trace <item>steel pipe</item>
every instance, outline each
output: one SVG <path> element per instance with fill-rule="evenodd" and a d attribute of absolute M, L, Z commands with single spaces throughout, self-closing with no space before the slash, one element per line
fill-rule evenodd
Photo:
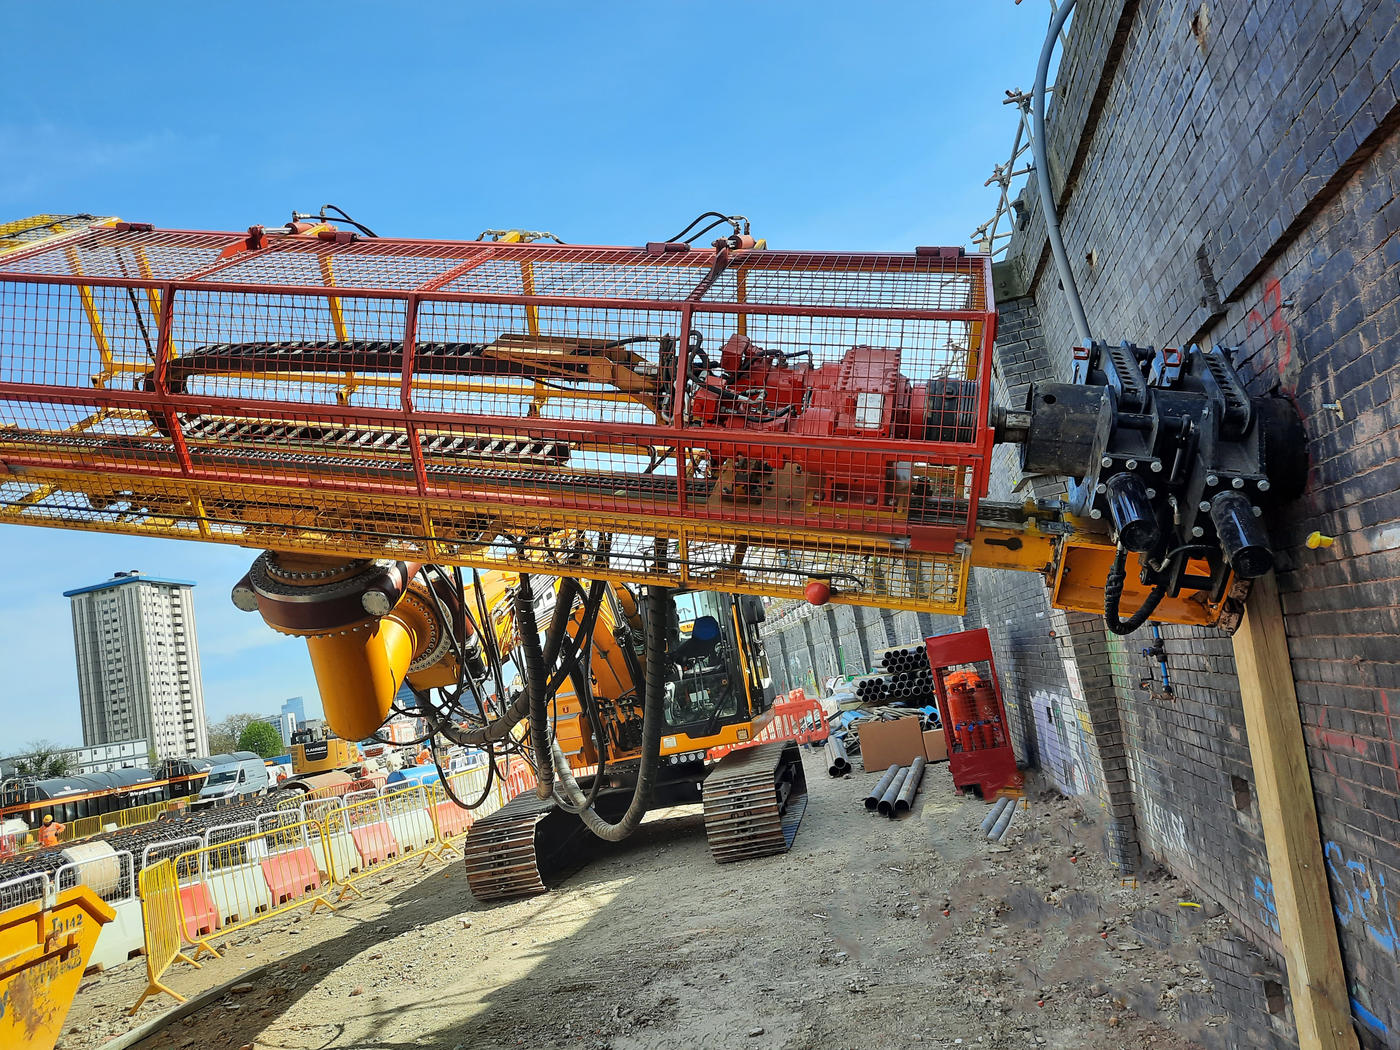
<path fill-rule="evenodd" d="M 1015 801 L 1008 799 L 1008 803 L 1004 808 L 998 819 L 987 836 L 990 841 L 998 841 L 1009 826 L 1015 811 Z"/>
<path fill-rule="evenodd" d="M 883 795 L 901 768 L 898 764 L 892 764 L 882 776 L 870 793 L 864 800 L 865 808 L 872 810 L 876 810 Z"/>
<path fill-rule="evenodd" d="M 896 799 L 906 780 L 909 772 L 908 767 L 898 767 L 897 773 L 879 800 L 877 806 L 879 814 L 887 816 L 893 816 Z"/>
<path fill-rule="evenodd" d="M 825 751 L 829 775 L 834 777 L 844 775 L 850 771 L 851 765 L 843 742 L 835 736 L 830 736 L 827 741 Z"/>
<path fill-rule="evenodd" d="M 980 832 L 985 836 L 989 834 L 993 826 L 1000 817 L 1010 799 L 1004 796 L 996 801 L 982 821 L 980 827 Z"/>
<path fill-rule="evenodd" d="M 999 832 L 994 837 L 994 841 L 1000 843 L 1004 841 L 1009 834 L 1014 820 L 1015 815 L 1019 807 L 1013 802 L 1007 808 L 1007 814 Z"/>
<path fill-rule="evenodd" d="M 919 789 L 926 764 L 926 759 L 918 756 L 911 764 L 906 778 L 896 798 L 894 807 L 895 813 L 901 813 L 909 810 Z"/>

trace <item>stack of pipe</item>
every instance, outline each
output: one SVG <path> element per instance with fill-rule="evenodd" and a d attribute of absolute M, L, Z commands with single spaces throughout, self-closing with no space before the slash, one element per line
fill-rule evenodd
<path fill-rule="evenodd" d="M 833 734 L 828 737 L 825 748 L 825 755 L 829 775 L 833 777 L 843 776 L 851 772 L 851 766 L 843 738 Z"/>
<path fill-rule="evenodd" d="M 910 766 L 891 765 L 864 800 L 865 808 L 876 811 L 882 815 L 893 818 L 910 809 L 920 787 L 926 761 L 923 757 L 916 757 Z"/>
<path fill-rule="evenodd" d="M 1009 797 L 1001 797 L 992 807 L 984 818 L 980 826 L 980 830 L 989 842 L 1003 842 L 1008 835 L 1017 809 L 1016 799 Z"/>

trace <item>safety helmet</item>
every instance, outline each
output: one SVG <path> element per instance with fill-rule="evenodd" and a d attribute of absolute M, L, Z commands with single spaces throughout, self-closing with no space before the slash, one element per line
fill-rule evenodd
<path fill-rule="evenodd" d="M 48 824 L 53 822 L 54 818 L 51 814 L 44 816 L 43 823 Z"/>

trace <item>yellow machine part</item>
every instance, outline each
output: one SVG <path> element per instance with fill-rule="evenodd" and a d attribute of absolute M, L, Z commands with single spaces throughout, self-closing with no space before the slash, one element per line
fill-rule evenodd
<path fill-rule="evenodd" d="M 52 908 L 37 900 L 0 912 L 0 1045 L 7 1050 L 53 1050 L 102 926 L 115 918 L 114 910 L 86 885 L 61 892 Z"/>
<path fill-rule="evenodd" d="M 1116 554 L 1116 547 L 1106 540 L 1077 535 L 1063 539 L 1060 560 L 1050 584 L 1052 605 L 1058 608 L 1104 615 L 1104 583 Z M 1204 591 L 1187 592 L 1175 597 L 1164 597 L 1151 617 L 1156 622 L 1209 626 L 1218 623 L 1231 588 L 1232 576 L 1220 599 L 1212 602 Z M 1151 588 L 1142 584 L 1140 577 L 1141 566 L 1139 555 L 1130 555 L 1127 564 L 1127 575 L 1120 603 L 1120 616 L 1127 618 L 1146 600 Z M 1208 576 L 1210 569 L 1204 560 L 1188 559 L 1187 570 L 1197 575 Z"/>
<path fill-rule="evenodd" d="M 413 661 L 428 645 L 435 629 L 425 606 L 411 589 L 387 615 L 334 633 L 308 635 L 306 639 L 327 723 L 337 737 L 352 741 L 363 739 L 376 732 L 388 717 L 394 698 L 405 681 Z M 420 688 L 455 683 L 457 675 L 455 660 L 449 656 L 412 676 L 414 685 Z"/>

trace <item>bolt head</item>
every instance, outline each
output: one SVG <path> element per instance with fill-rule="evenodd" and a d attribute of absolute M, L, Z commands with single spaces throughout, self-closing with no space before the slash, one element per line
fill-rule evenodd
<path fill-rule="evenodd" d="M 1217 475 L 1213 474 L 1208 474 L 1205 479 L 1208 486 L 1215 486 L 1219 484 L 1219 479 Z"/>
<path fill-rule="evenodd" d="M 1158 460 L 1154 460 L 1149 463 L 1149 469 L 1153 472 L 1160 472 L 1163 468 L 1162 463 Z"/>
<path fill-rule="evenodd" d="M 1090 510 L 1090 517 L 1093 519 L 1100 519 L 1102 516 L 1102 512 L 1099 508 L 1095 507 Z"/>
<path fill-rule="evenodd" d="M 1109 468 L 1113 466 L 1113 461 L 1111 457 L 1105 456 L 1101 458 L 1100 465 L 1104 468 Z"/>
<path fill-rule="evenodd" d="M 1198 505 L 1198 510 L 1203 513 L 1206 513 L 1210 511 L 1211 507 L 1210 503 L 1207 501 L 1201 501 Z"/>
<path fill-rule="evenodd" d="M 1257 487 L 1260 492 L 1265 492 L 1269 491 L 1271 487 L 1270 482 L 1266 479 L 1262 479 L 1257 482 Z"/>

